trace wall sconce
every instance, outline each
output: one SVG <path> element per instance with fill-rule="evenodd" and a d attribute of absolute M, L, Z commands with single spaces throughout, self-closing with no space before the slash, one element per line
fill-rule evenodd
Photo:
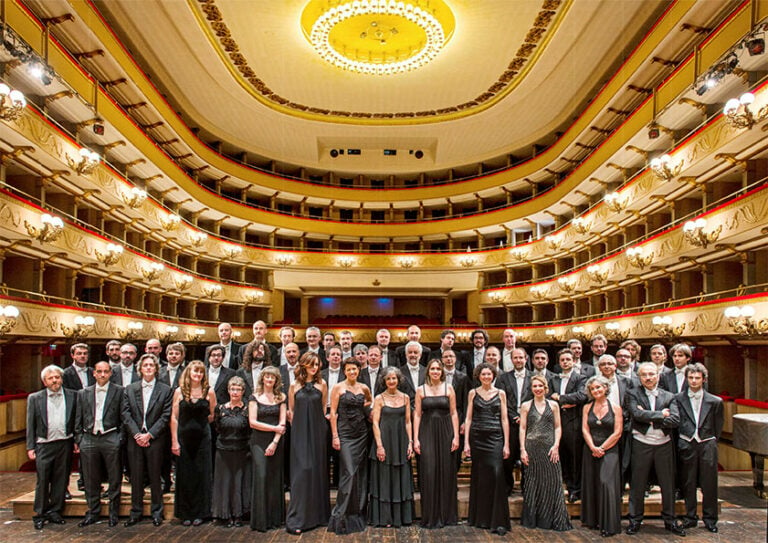
<path fill-rule="evenodd" d="M 456 341 L 462 343 L 468 343 L 470 340 L 470 333 L 468 332 L 457 332 L 456 335 Z"/>
<path fill-rule="evenodd" d="M 656 316 L 652 318 L 652 323 L 654 330 L 660 337 L 669 338 L 679 337 L 685 331 L 686 324 L 684 323 L 676 327 L 672 325 L 672 318 L 669 316 Z"/>
<path fill-rule="evenodd" d="M 529 291 L 532 296 L 536 299 L 540 300 L 546 298 L 549 289 L 544 286 L 537 286 L 539 285 L 530 287 Z"/>
<path fill-rule="evenodd" d="M 547 245 L 550 249 L 557 250 L 562 246 L 563 241 L 561 236 L 557 234 L 553 234 L 545 237 L 545 241 Z"/>
<path fill-rule="evenodd" d="M 181 222 L 181 218 L 176 214 L 170 213 L 160 215 L 159 220 L 163 229 L 170 232 L 176 230 Z"/>
<path fill-rule="evenodd" d="M 263 298 L 263 294 L 265 294 L 261 291 L 251 291 L 246 294 L 246 300 L 250 303 L 256 303 L 262 300 Z"/>
<path fill-rule="evenodd" d="M 744 306 L 730 306 L 724 310 L 724 316 L 728 319 L 728 323 L 733 329 L 736 334 L 745 337 L 768 334 L 768 319 L 762 319 L 758 321 L 754 319 L 755 309 L 751 306 L 748 305 Z"/>
<path fill-rule="evenodd" d="M 3 336 L 9 333 L 16 325 L 20 313 L 19 309 L 12 305 L 0 306 L 0 336 Z"/>
<path fill-rule="evenodd" d="M 629 263 L 633 266 L 642 269 L 651 263 L 655 254 L 652 252 L 647 255 L 643 255 L 644 252 L 642 247 L 631 247 L 626 250 L 626 257 Z"/>
<path fill-rule="evenodd" d="M 599 283 L 604 282 L 608 275 L 608 272 L 602 269 L 602 267 L 598 265 L 591 265 L 587 267 L 587 273 L 592 280 Z"/>
<path fill-rule="evenodd" d="M 74 325 L 71 327 L 67 326 L 62 323 L 60 325 L 61 331 L 66 338 L 73 340 L 79 340 L 85 338 L 93 331 L 95 324 L 95 319 L 91 316 L 77 316 L 74 320 Z"/>
<path fill-rule="evenodd" d="M 233 259 L 241 255 L 243 251 L 242 247 L 235 245 L 225 245 L 222 249 L 223 254 L 226 258 Z"/>
<path fill-rule="evenodd" d="M 549 340 L 556 342 L 562 342 L 564 338 L 563 334 L 557 330 L 553 329 L 547 329 L 546 331 L 545 329 L 545 334 Z"/>
<path fill-rule="evenodd" d="M 209 236 L 204 232 L 198 231 L 193 231 L 188 234 L 190 243 L 195 247 L 200 247 L 203 243 Z"/>
<path fill-rule="evenodd" d="M 236 339 L 238 339 L 242 336 L 242 332 L 238 331 L 234 331 L 233 333 L 233 337 Z"/>
<path fill-rule="evenodd" d="M 346 256 L 345 256 L 337 258 L 337 263 L 340 267 L 344 269 L 348 269 L 352 267 L 355 263 L 355 259 L 352 257 Z"/>
<path fill-rule="evenodd" d="M 54 242 L 60 237 L 64 229 L 64 224 L 61 218 L 45 213 L 40 217 L 41 227 L 32 226 L 26 219 L 24 224 L 28 233 L 32 238 L 36 239 L 42 243 L 47 242 Z"/>
<path fill-rule="evenodd" d="M 751 111 L 749 107 L 754 101 L 754 95 L 748 92 L 741 95 L 741 98 L 733 98 L 727 101 L 724 107 L 723 112 L 726 122 L 731 126 L 739 129 L 744 128 L 751 129 L 755 123 L 759 122 L 768 117 L 768 105 L 763 106 L 756 114 Z"/>
<path fill-rule="evenodd" d="M 164 331 L 158 335 L 161 342 L 165 343 L 169 343 L 171 340 L 175 338 L 179 330 L 177 326 L 173 325 L 166 325 Z"/>
<path fill-rule="evenodd" d="M 415 259 L 412 257 L 402 257 L 397 260 L 399 266 L 404 269 L 408 269 L 412 268 L 415 264 Z"/>
<path fill-rule="evenodd" d="M 471 248 L 467 246 L 466 255 L 460 258 L 460 263 L 462 267 L 468 268 L 473 267 L 476 263 L 476 258 L 471 255 Z"/>
<path fill-rule="evenodd" d="M 197 328 L 193 331 L 188 333 L 187 336 L 188 341 L 195 343 L 199 342 L 205 334 L 205 329 Z"/>
<path fill-rule="evenodd" d="M 718 239 L 722 229 L 722 225 L 718 225 L 717 227 L 708 233 L 704 231 L 707 222 L 704 218 L 700 218 L 693 221 L 689 221 L 684 224 L 683 233 L 686 240 L 691 244 L 697 247 L 707 248 L 708 244 L 714 242 Z"/>
<path fill-rule="evenodd" d="M 592 224 L 592 222 L 582 217 L 577 217 L 572 220 L 571 224 L 575 231 L 580 234 L 586 234 L 590 232 Z"/>
<path fill-rule="evenodd" d="M 558 284 L 561 290 L 567 293 L 569 293 L 573 291 L 575 287 L 575 280 L 571 277 L 559 277 L 558 280 Z"/>
<path fill-rule="evenodd" d="M 125 341 L 132 341 L 137 339 L 139 333 L 143 328 L 143 323 L 138 321 L 130 321 L 127 325 L 127 329 L 119 329 L 118 332 L 119 337 Z"/>
<path fill-rule="evenodd" d="M 217 297 L 221 294 L 222 290 L 222 286 L 218 284 L 211 284 L 209 285 L 205 285 L 202 289 L 204 295 L 209 298 L 213 299 Z"/>
<path fill-rule="evenodd" d="M 527 249 L 517 247 L 510 250 L 510 254 L 512 258 L 518 261 L 524 261 L 526 258 L 528 253 Z"/>
<path fill-rule="evenodd" d="M 156 279 L 165 268 L 164 264 L 156 262 L 152 262 L 147 266 L 141 268 L 141 272 L 144 278 L 148 281 L 152 281 Z"/>
<path fill-rule="evenodd" d="M 679 174 L 682 169 L 683 161 L 675 161 L 669 154 L 665 154 L 660 157 L 657 157 L 651 160 L 650 165 L 652 171 L 657 178 L 668 181 Z"/>
<path fill-rule="evenodd" d="M 494 304 L 500 304 L 506 301 L 506 297 L 500 293 L 498 292 L 494 292 L 489 295 L 489 301 Z"/>
<path fill-rule="evenodd" d="M 79 174 L 87 175 L 93 172 L 100 162 L 101 158 L 99 154 L 86 148 L 81 148 L 79 151 L 79 156 L 77 160 L 68 155 L 66 157 L 67 164 Z"/>
<path fill-rule="evenodd" d="M 618 341 L 622 341 L 628 338 L 629 330 L 621 330 L 621 325 L 617 322 L 609 322 L 605 324 L 606 334 L 607 338 L 613 340 Z"/>
<path fill-rule="evenodd" d="M 603 200 L 608 208 L 617 213 L 622 211 L 626 208 L 628 203 L 626 197 L 622 194 L 615 192 L 606 194 Z"/>
<path fill-rule="evenodd" d="M 176 287 L 179 291 L 183 291 L 189 288 L 193 281 L 192 277 L 188 275 L 180 274 L 174 278 L 174 282 Z"/>
<path fill-rule="evenodd" d="M 110 243 L 106 247 L 106 252 L 103 253 L 98 250 L 94 251 L 96 257 L 98 261 L 106 265 L 113 265 L 118 262 L 124 250 L 123 246 L 118 244 Z"/>
<path fill-rule="evenodd" d="M 124 191 L 120 193 L 120 197 L 124 204 L 128 206 L 133 209 L 137 208 L 143 204 L 147 197 L 147 192 L 144 190 L 134 186 L 130 190 Z"/>
<path fill-rule="evenodd" d="M 579 339 L 583 342 L 587 342 L 591 340 L 592 336 L 592 333 L 586 331 L 585 327 L 580 326 L 576 326 L 571 328 L 572 335 Z"/>
<path fill-rule="evenodd" d="M 22 113 L 26 105 L 26 100 L 24 94 L 17 90 L 11 90 L 9 86 L 3 83 L 4 84 L 0 84 L 0 119 L 8 121 L 15 121 Z"/>
<path fill-rule="evenodd" d="M 276 261 L 280 266 L 285 267 L 289 266 L 293 263 L 293 259 L 291 256 L 287 255 L 281 255 L 276 258 Z"/>

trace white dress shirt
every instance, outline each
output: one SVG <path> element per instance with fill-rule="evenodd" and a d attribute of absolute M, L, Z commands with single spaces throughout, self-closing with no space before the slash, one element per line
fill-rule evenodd
<path fill-rule="evenodd" d="M 89 386 L 88 380 L 88 376 L 90 369 L 86 366 L 81 367 L 74 363 L 73 365 L 80 380 L 83 388 Z"/>
<path fill-rule="evenodd" d="M 148 429 L 146 425 L 146 418 L 147 410 L 149 406 L 149 402 L 155 386 L 156 381 L 157 380 L 153 379 L 149 382 L 142 380 L 142 389 L 143 411 L 142 431 L 147 431 Z"/>
<path fill-rule="evenodd" d="M 63 390 L 55 393 L 47 389 L 46 399 L 47 405 L 47 434 L 45 438 L 38 437 L 36 443 L 48 443 L 54 441 L 66 439 L 72 436 L 66 434 L 66 402 Z"/>
<path fill-rule="evenodd" d="M 209 366 L 208 371 L 208 379 L 210 388 L 215 388 L 219 377 L 221 372 L 221 367 L 217 367 Z"/>
<path fill-rule="evenodd" d="M 514 366 L 512 362 L 512 350 L 508 350 L 504 349 L 502 352 L 502 368 L 504 372 L 509 372 L 514 370 Z"/>
<path fill-rule="evenodd" d="M 97 384 L 95 387 L 95 407 L 93 433 L 96 434 L 103 433 L 104 429 L 103 424 L 103 413 L 106 397 L 108 390 L 109 382 L 102 387 Z"/>
<path fill-rule="evenodd" d="M 661 445 L 670 441 L 670 437 L 664 434 L 663 430 L 654 428 L 653 424 L 650 424 L 647 431 L 644 434 L 633 428 L 632 432 L 635 439 L 647 445 Z M 652 390 L 644 389 L 643 393 L 645 393 L 649 402 L 651 411 L 655 411 L 656 397 L 658 394 L 658 388 Z"/>

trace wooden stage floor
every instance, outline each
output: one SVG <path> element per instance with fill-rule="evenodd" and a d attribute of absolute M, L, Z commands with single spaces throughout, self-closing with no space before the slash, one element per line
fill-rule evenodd
<path fill-rule="evenodd" d="M 77 491 L 64 513 L 70 515 L 65 525 L 46 525 L 42 531 L 35 531 L 32 525 L 30 497 L 33 493 L 35 477 L 34 473 L 0 472 L 0 536 L 3 541 L 15 543 L 50 541 L 84 542 L 89 541 L 139 543 L 161 541 L 168 543 L 192 539 L 197 542 L 241 541 L 264 542 L 300 541 L 304 543 L 342 541 L 350 543 L 371 542 L 393 543 L 422 541 L 429 542 L 485 542 L 506 540 L 527 542 L 544 541 L 550 543 L 592 541 L 602 540 L 597 532 L 581 528 L 578 518 L 573 518 L 574 530 L 563 533 L 527 529 L 520 526 L 518 520 L 514 520 L 511 532 L 502 537 L 463 524 L 439 530 L 423 530 L 415 526 L 398 529 L 370 528 L 364 533 L 342 536 L 337 536 L 322 529 L 307 532 L 298 538 L 279 529 L 262 535 L 247 528 L 231 529 L 212 523 L 196 528 L 185 528 L 172 518 L 172 495 L 166 495 L 166 516 L 169 520 L 157 529 L 147 520 L 129 529 L 120 525 L 110 529 L 104 521 L 83 529 L 77 526 L 84 509 Z M 702 526 L 688 531 L 687 542 L 712 542 L 765 543 L 768 539 L 768 512 L 765 501 L 755 497 L 751 487 L 751 472 L 728 472 L 721 474 L 720 483 L 721 512 L 718 535 L 709 533 Z M 653 494 L 646 502 L 649 515 L 640 534 L 635 536 L 620 535 L 610 541 L 654 542 L 683 540 L 665 531 L 658 515 L 658 494 Z M 520 494 L 514 494 L 510 501 L 512 517 L 519 516 Z M 466 489 L 460 489 L 460 515 L 466 512 Z M 578 504 L 569 507 L 573 516 L 578 517 Z M 680 501 L 677 505 L 679 511 L 683 505 Z M 127 504 L 127 493 L 122 500 Z M 73 478 L 71 488 L 76 488 Z"/>

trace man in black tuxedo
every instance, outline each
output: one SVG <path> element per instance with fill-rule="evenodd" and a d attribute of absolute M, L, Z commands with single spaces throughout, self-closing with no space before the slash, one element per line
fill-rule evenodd
<path fill-rule="evenodd" d="M 296 334 L 294 329 L 289 326 L 283 326 L 279 331 L 278 336 L 281 343 L 279 348 L 277 348 L 277 352 L 275 357 L 272 362 L 276 366 L 281 366 L 286 364 L 285 348 L 290 344 L 295 344 L 295 338 Z"/>
<path fill-rule="evenodd" d="M 260 340 L 265 342 L 269 351 L 269 356 L 270 364 L 276 366 L 280 366 L 280 360 L 278 350 L 276 347 L 266 342 L 266 337 L 268 328 L 265 322 L 261 320 L 257 320 L 252 324 L 253 341 Z M 242 362 L 247 344 L 242 344 L 238 353 L 238 358 L 242 364 Z"/>
<path fill-rule="evenodd" d="M 683 537 L 686 531 L 675 521 L 674 501 L 675 481 L 674 444 L 670 436 L 672 430 L 679 425 L 680 419 L 678 405 L 673 394 L 658 387 L 658 367 L 653 363 L 642 363 L 639 367 L 638 375 L 642 386 L 629 391 L 626 401 L 632 420 L 632 447 L 631 457 L 632 473 L 631 477 L 627 534 L 634 535 L 640 530 L 644 514 L 644 497 L 651 470 L 655 469 L 662 496 L 662 516 L 666 530 Z"/>
<path fill-rule="evenodd" d="M 225 348 L 221 345 L 213 345 L 206 348 L 207 373 L 209 385 L 214 391 L 216 398 L 218 404 L 223 404 L 229 401 L 228 383 L 230 379 L 236 375 L 236 371 L 229 368 L 224 365 L 224 358 Z"/>
<path fill-rule="evenodd" d="M 427 347 L 420 343 L 421 335 L 421 329 L 416 325 L 410 325 L 407 330 L 407 335 L 408 343 L 414 342 L 419 344 L 421 348 L 421 353 L 419 362 L 421 366 L 426 366 L 430 356 L 431 350 Z M 397 348 L 396 353 L 396 357 L 398 361 L 398 365 L 402 368 L 408 363 L 406 350 L 407 344 Z"/>
<path fill-rule="evenodd" d="M 707 392 L 704 388 L 709 372 L 703 364 L 697 363 L 687 366 L 686 375 L 688 390 L 675 396 L 680 416 L 680 423 L 677 430 L 678 436 L 677 448 L 682 471 L 682 488 L 685 501 L 686 511 L 683 528 L 694 528 L 697 524 L 697 482 L 702 490 L 702 516 L 706 529 L 714 533 L 718 532 L 718 442 L 724 422 L 722 399 Z"/>
<path fill-rule="evenodd" d="M 220 341 L 218 345 L 222 346 L 224 349 L 223 367 L 236 371 L 240 366 L 240 360 L 239 355 L 242 345 L 233 340 L 233 330 L 230 323 L 223 322 L 218 325 L 217 331 Z"/>
<path fill-rule="evenodd" d="M 617 364 L 616 372 L 618 376 L 633 382 L 633 388 L 639 388 L 641 385 L 637 373 L 638 368 L 634 367 L 631 358 L 631 353 L 626 349 L 618 349 L 615 356 Z"/>
<path fill-rule="evenodd" d="M 446 349 L 442 351 L 442 360 L 444 367 L 446 379 L 446 383 L 454 388 L 456 400 L 456 407 L 459 419 L 459 432 L 460 436 L 459 451 L 464 451 L 465 429 L 465 424 L 468 394 L 471 387 L 470 379 L 462 372 L 456 369 L 457 355 L 452 349 Z M 462 454 L 456 454 L 457 466 L 457 472 L 460 467 Z"/>
<path fill-rule="evenodd" d="M 422 345 L 417 341 L 409 341 L 404 347 L 406 359 L 406 364 L 400 368 L 403 375 L 403 379 L 400 384 L 399 390 L 409 395 L 412 411 L 415 406 L 416 389 L 424 383 L 425 375 L 425 366 L 421 365 L 420 361 L 422 358 Z"/>
<path fill-rule="evenodd" d="M 141 376 L 135 365 L 137 354 L 137 348 L 134 344 L 126 343 L 120 347 L 120 365 L 114 368 L 111 378 L 112 383 L 125 387 L 131 383 L 141 380 Z"/>
<path fill-rule="evenodd" d="M 122 475 L 121 444 L 120 440 L 122 425 L 122 404 L 124 400 L 124 388 L 109 381 L 113 370 L 107 361 L 96 362 L 94 370 L 95 384 L 78 392 L 75 425 L 75 441 L 80 451 L 87 506 L 85 517 L 79 524 L 80 528 L 98 522 L 101 510 L 101 483 L 106 476 L 108 483 L 109 511 L 109 526 L 114 527 L 118 521 Z M 107 474 L 101 471 L 103 465 Z"/>
<path fill-rule="evenodd" d="M 592 337 L 590 344 L 592 357 L 581 361 L 584 364 L 596 366 L 598 359 L 606 352 L 608 344 L 606 337 L 601 334 L 597 334 Z"/>
<path fill-rule="evenodd" d="M 440 339 L 440 346 L 438 350 L 432 354 L 431 358 L 438 358 L 442 359 L 443 353 L 448 350 L 453 351 L 454 343 L 455 345 L 456 336 L 454 331 L 450 329 L 446 329 L 441 332 Z"/>
<path fill-rule="evenodd" d="M 152 354 L 156 356 L 162 368 L 166 363 L 162 358 L 162 345 L 159 339 L 155 338 L 151 338 L 146 341 L 144 349 L 144 353 Z"/>
<path fill-rule="evenodd" d="M 532 373 L 525 368 L 527 357 L 525 350 L 521 348 L 515 348 L 512 354 L 513 372 L 501 373 L 496 380 L 496 386 L 505 392 L 507 399 L 507 407 L 510 430 L 510 456 L 504 462 L 505 477 L 509 494 L 514 489 L 514 467 L 520 463 L 520 444 L 519 439 L 520 405 L 524 402 L 533 398 L 531 390 L 531 380 Z"/>
<path fill-rule="evenodd" d="M 649 353 L 651 361 L 655 363 L 659 369 L 660 380 L 662 375 L 671 371 L 672 371 L 670 367 L 666 365 L 668 359 L 666 347 L 661 344 L 656 344 L 651 347 Z"/>
<path fill-rule="evenodd" d="M 120 352 L 121 342 L 117 340 L 113 339 L 106 343 L 105 348 L 107 359 L 110 363 L 113 368 L 120 364 Z"/>
<path fill-rule="evenodd" d="M 33 521 L 35 529 L 41 530 L 46 522 L 65 524 L 61 514 L 64 504 L 73 448 L 73 440 L 76 405 L 76 392 L 63 387 L 63 369 L 54 365 L 49 365 L 42 370 L 41 379 L 46 388 L 29 395 L 27 401 L 26 447 L 28 459 L 35 461 L 37 476 L 35 489 L 34 512 Z"/>
<path fill-rule="evenodd" d="M 459 363 L 459 368 L 471 378 L 475 366 L 485 361 L 485 351 L 489 344 L 489 337 L 487 332 L 482 329 L 477 329 L 472 332 L 471 337 L 473 348 L 465 352 L 464 355 L 463 367 Z"/>
<path fill-rule="evenodd" d="M 659 378 L 659 387 L 675 394 L 687 391 L 688 386 L 686 378 L 686 369 L 692 360 L 692 352 L 690 346 L 683 344 L 677 344 L 670 349 L 670 353 L 674 366 L 674 370 L 662 374 Z"/>
<path fill-rule="evenodd" d="M 563 476 L 568 492 L 568 499 L 572 503 L 580 499 L 581 487 L 581 473 L 582 455 L 584 442 L 581 428 L 582 416 L 582 407 L 587 401 L 585 390 L 586 379 L 576 372 L 573 368 L 573 353 L 568 349 L 562 349 L 558 354 L 558 363 L 561 368 L 561 373 L 554 375 L 549 382 L 550 398 L 559 403 L 562 434 L 559 450 Z"/>
<path fill-rule="evenodd" d="M 327 468 L 329 475 L 330 484 L 332 488 L 338 488 L 339 477 L 341 471 L 339 455 L 339 451 L 332 447 L 332 433 L 330 427 L 329 417 L 330 411 L 330 391 L 334 386 L 346 378 L 341 371 L 342 351 L 340 345 L 334 345 L 326 351 L 328 366 L 321 370 L 321 375 L 328 387 L 327 402 L 325 408 L 326 420 L 328 425 L 327 440 L 327 453 L 328 464 Z"/>
<path fill-rule="evenodd" d="M 62 384 L 65 389 L 77 391 L 94 384 L 95 380 L 92 372 L 92 368 L 88 367 L 90 349 L 86 343 L 76 343 L 71 346 L 70 351 L 73 363 L 64 370 Z"/>
<path fill-rule="evenodd" d="M 281 375 L 283 391 L 286 396 L 287 397 L 290 386 L 295 380 L 295 371 L 300 357 L 298 344 L 293 343 L 289 343 L 282 348 L 282 353 L 286 359 L 286 364 L 281 364 L 279 368 Z"/>
<path fill-rule="evenodd" d="M 167 364 L 161 368 L 158 376 L 158 380 L 170 386 L 172 390 L 178 388 L 181 375 L 186 366 L 185 359 L 185 355 L 186 351 L 185 346 L 178 342 L 169 344 L 166 348 L 166 354 Z"/>
<path fill-rule="evenodd" d="M 395 350 L 391 344 L 391 334 L 388 329 L 382 328 L 377 331 L 376 336 L 376 341 L 381 353 L 381 367 L 385 368 L 391 365 L 396 366 L 398 365 L 395 353 Z"/>
<path fill-rule="evenodd" d="M 634 388 L 634 382 L 616 374 L 617 363 L 615 358 L 609 354 L 604 354 L 598 360 L 598 373 L 608 380 L 610 388 L 608 398 L 612 405 L 617 405 L 622 407 L 623 426 L 621 439 L 618 445 L 621 457 L 622 490 L 624 487 L 624 483 L 629 480 L 630 470 L 629 472 L 631 453 L 631 423 L 629 410 L 625 408 L 625 403 L 628 391 Z"/>
<path fill-rule="evenodd" d="M 306 346 L 300 350 L 300 356 L 307 352 L 313 352 L 317 354 L 321 362 L 321 368 L 325 368 L 328 365 L 325 352 L 321 342 L 321 332 L 319 328 L 314 326 L 309 326 L 305 332 Z"/>
<path fill-rule="evenodd" d="M 532 367 L 533 365 L 532 373 L 535 375 L 540 375 L 548 381 L 554 376 L 554 373 L 548 369 L 549 359 L 547 351 L 543 349 L 535 349 L 532 354 Z"/>
<path fill-rule="evenodd" d="M 138 364 L 142 380 L 125 386 L 122 417 L 123 424 L 127 427 L 128 441 L 128 454 L 131 470 L 131 506 L 130 517 L 125 523 L 126 527 L 132 526 L 140 521 L 143 509 L 144 485 L 145 474 L 148 476 L 151 492 L 151 513 L 154 526 L 160 526 L 163 521 L 162 466 L 164 452 L 169 446 L 169 424 L 173 394 L 170 386 L 157 381 L 159 362 L 154 355 L 145 354 L 140 357 Z"/>
<path fill-rule="evenodd" d="M 360 382 L 366 384 L 374 397 L 383 392 L 387 388 L 383 382 L 379 382 L 379 378 L 381 374 L 381 350 L 378 345 L 371 345 L 368 349 L 367 353 L 368 357 L 368 367 L 361 369 L 359 378 Z"/>
<path fill-rule="evenodd" d="M 500 350 L 501 358 L 500 357 L 499 369 L 505 372 L 513 371 L 512 355 L 514 350 L 516 347 L 516 334 L 514 329 L 508 328 L 503 331 L 502 336 L 502 346 Z"/>

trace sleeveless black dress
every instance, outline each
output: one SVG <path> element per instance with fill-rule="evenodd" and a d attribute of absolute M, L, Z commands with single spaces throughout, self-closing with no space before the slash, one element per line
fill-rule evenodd
<path fill-rule="evenodd" d="M 603 531 L 610 535 L 621 533 L 621 496 L 620 457 L 618 443 L 606 451 L 602 458 L 594 458 L 588 446 L 584 445 L 582 465 L 582 489 L 581 520 L 583 526 Z M 598 419 L 595 414 L 593 401 L 588 414 L 588 426 L 595 446 L 599 446 L 614 432 L 615 417 L 610 402 L 608 412 L 602 419 Z"/>
<path fill-rule="evenodd" d="M 194 401 L 188 401 L 182 398 L 179 404 L 178 423 L 178 437 L 181 450 L 176 465 L 175 516 L 182 520 L 206 519 L 211 517 L 212 489 L 212 452 L 210 426 L 208 420 L 211 408 L 206 396 Z"/>
<path fill-rule="evenodd" d="M 455 452 L 451 452 L 451 444 L 454 436 L 450 412 L 450 402 L 447 394 L 439 396 L 426 396 L 426 387 L 424 387 L 424 396 L 421 403 L 422 411 L 419 440 L 421 445 L 421 461 L 419 466 L 422 512 L 422 528 L 439 528 L 457 523 L 457 480 Z"/>
<path fill-rule="evenodd" d="M 284 435 L 278 442 L 278 446 L 273 456 L 266 456 L 265 452 L 274 438 L 275 433 L 253 429 L 250 438 L 250 442 L 252 469 L 251 510 L 250 526 L 252 530 L 265 531 L 282 526 L 285 520 L 285 497 L 283 472 L 284 458 Z M 282 403 L 274 405 L 264 404 L 257 401 L 253 395 L 250 401 L 257 404 L 257 420 L 270 425 L 278 425 Z"/>
<path fill-rule="evenodd" d="M 370 523 L 375 526 L 391 526 L 398 527 L 412 524 L 414 514 L 413 491 L 413 481 L 410 461 L 407 456 L 408 440 L 405 424 L 405 405 L 395 408 L 384 405 L 381 411 L 379 425 L 382 443 L 386 452 L 386 458 L 382 463 L 377 460 L 375 440 L 371 447 L 370 457 L 371 463 L 369 517 Z"/>
<path fill-rule="evenodd" d="M 364 403 L 366 397 L 362 394 L 355 394 L 348 390 L 339 396 L 337 427 L 341 447 L 339 453 L 341 470 L 335 507 L 333 509 L 329 523 L 329 531 L 342 534 L 364 531 L 367 525 L 368 479 L 368 443 L 369 445 L 367 418 Z"/>
<path fill-rule="evenodd" d="M 328 477 L 325 468 L 327 464 L 327 423 L 324 415 L 325 407 L 322 401 L 322 393 L 311 382 L 296 391 L 294 398 L 294 408 L 291 432 L 290 468 L 291 494 L 286 517 L 286 528 L 289 532 L 304 531 L 323 525 L 327 525 L 330 517 L 330 498 Z"/>
<path fill-rule="evenodd" d="M 503 431 L 501 423 L 501 401 L 498 393 L 489 400 L 484 399 L 476 392 L 473 402 L 473 410 L 469 441 L 471 449 L 471 472 L 468 525 L 495 530 L 502 529 L 507 532 L 510 528 L 509 507 L 503 463 Z"/>
<path fill-rule="evenodd" d="M 537 411 L 535 404 L 532 400 L 527 417 L 525 448 L 530 461 L 525 472 L 525 483 L 523 491 L 523 507 L 521 523 L 525 527 L 564 531 L 572 529 L 565 502 L 562 480 L 561 463 L 553 464 L 547 455 L 554 444 L 554 416 L 549 401 L 546 401 L 543 414 Z"/>

